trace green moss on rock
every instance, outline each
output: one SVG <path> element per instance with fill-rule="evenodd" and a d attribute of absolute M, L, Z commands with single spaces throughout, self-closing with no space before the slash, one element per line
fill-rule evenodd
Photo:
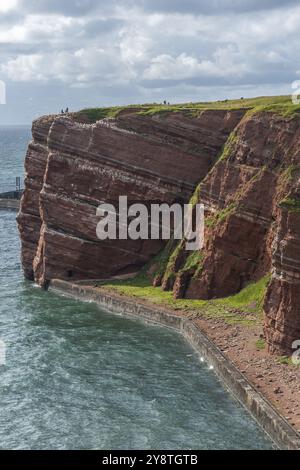
<path fill-rule="evenodd" d="M 225 144 L 223 150 L 219 159 L 219 161 L 224 161 L 228 159 L 231 155 L 233 152 L 236 145 L 238 141 L 238 136 L 236 132 L 236 130 L 234 130 L 230 135 Z"/>
<path fill-rule="evenodd" d="M 286 210 L 290 212 L 293 212 L 300 213 L 300 199 L 289 197 L 287 197 L 281 201 L 279 205 L 281 208 Z"/>

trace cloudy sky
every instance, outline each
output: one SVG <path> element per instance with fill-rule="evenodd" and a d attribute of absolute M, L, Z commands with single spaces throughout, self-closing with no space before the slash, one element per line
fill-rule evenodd
<path fill-rule="evenodd" d="M 0 124 L 17 124 L 30 123 L 34 117 L 58 111 L 67 105 L 72 111 L 86 107 L 162 101 L 178 102 L 210 100 L 238 97 L 291 93 L 291 83 L 300 78 L 300 0 L 139 0 L 0 0 L 0 80 L 6 83 L 7 105 L 0 105 Z"/>

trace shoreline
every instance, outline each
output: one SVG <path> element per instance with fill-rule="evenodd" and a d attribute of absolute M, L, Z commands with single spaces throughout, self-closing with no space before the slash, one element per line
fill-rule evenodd
<path fill-rule="evenodd" d="M 190 319 L 175 311 L 127 297 L 107 290 L 55 279 L 51 281 L 49 288 L 50 291 L 85 301 L 93 301 L 111 313 L 136 318 L 148 323 L 156 324 L 174 329 L 180 332 L 193 348 L 211 364 L 224 385 L 230 392 L 248 411 L 277 446 L 281 449 L 300 450 L 300 436 L 296 431 L 270 402 L 267 397 L 255 388 L 245 375 L 219 348 L 208 336 L 194 319 Z"/>

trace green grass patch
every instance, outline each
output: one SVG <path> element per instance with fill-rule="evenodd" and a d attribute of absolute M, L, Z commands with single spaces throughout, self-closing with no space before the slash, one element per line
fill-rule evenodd
<path fill-rule="evenodd" d="M 237 206 L 237 204 L 236 203 L 232 203 L 217 213 L 217 223 L 222 222 L 228 218 L 231 214 L 233 214 Z"/>
<path fill-rule="evenodd" d="M 300 365 L 300 364 L 297 364 L 293 363 L 293 361 L 291 357 L 287 356 L 281 356 L 277 357 L 277 362 L 284 365 L 294 366 L 295 367 L 299 367 Z"/>
<path fill-rule="evenodd" d="M 284 209 L 288 210 L 290 212 L 295 212 L 300 213 L 300 199 L 293 198 L 289 197 L 287 197 L 280 202 L 279 206 Z"/>
<path fill-rule="evenodd" d="M 246 306 L 250 304 L 255 301 L 258 308 L 262 307 L 266 289 L 270 282 L 270 275 L 267 275 L 255 283 L 251 283 L 243 289 L 238 293 L 224 300 L 225 303 L 229 299 L 230 304 L 238 308 Z"/>
<path fill-rule="evenodd" d="M 95 123 L 97 121 L 107 118 L 115 118 L 118 114 L 118 113 L 124 109 L 126 108 L 122 107 L 106 107 L 108 108 L 102 107 L 104 108 L 94 108 L 84 109 L 80 111 L 79 110 L 79 114 L 86 116 L 91 123 Z"/>
<path fill-rule="evenodd" d="M 159 253 L 148 263 L 144 266 L 139 275 L 139 276 L 144 275 L 146 276 L 146 274 L 151 268 L 151 267 L 155 268 L 153 270 L 152 276 L 153 280 L 155 276 L 160 275 L 158 276 L 163 276 L 165 272 L 171 255 L 174 249 L 176 242 L 174 239 L 170 239 L 163 250 Z"/>
<path fill-rule="evenodd" d="M 139 114 L 143 116 L 144 116 L 165 115 L 171 113 L 177 113 L 181 112 L 183 113 L 187 112 L 191 110 L 191 108 L 186 107 L 183 105 L 156 105 L 152 107 L 146 107 L 139 111 Z"/>
<path fill-rule="evenodd" d="M 181 269 L 180 272 L 185 272 L 191 270 L 198 270 L 200 266 L 201 267 L 202 267 L 203 257 L 203 253 L 199 250 L 190 253 L 187 258 L 184 265 Z"/>
<path fill-rule="evenodd" d="M 292 119 L 296 118 L 300 116 L 300 106 L 298 105 L 294 105 L 291 100 L 290 97 L 288 101 L 284 101 L 281 103 L 262 104 L 252 109 L 254 113 L 265 112 L 269 112 L 274 113 L 281 116 L 285 118 Z"/>
<path fill-rule="evenodd" d="M 292 164 L 283 171 L 282 175 L 282 179 L 287 182 L 293 181 L 295 175 L 299 169 L 299 166 L 294 164 Z"/>
<path fill-rule="evenodd" d="M 205 218 L 205 225 L 210 228 L 214 228 L 217 224 L 221 223 L 227 219 L 228 217 L 234 213 L 237 207 L 237 202 L 233 202 L 224 208 L 214 214 Z"/>
<path fill-rule="evenodd" d="M 164 276 L 164 280 L 171 279 L 175 278 L 177 269 L 176 270 L 176 265 L 177 259 L 182 249 L 184 249 L 184 242 L 183 240 L 179 242 L 178 243 L 170 254 L 170 256 L 167 262 L 165 271 Z"/>
<path fill-rule="evenodd" d="M 230 135 L 225 144 L 222 152 L 220 157 L 218 161 L 224 161 L 228 159 L 231 155 L 238 141 L 238 137 L 236 131 L 234 130 Z"/>
<path fill-rule="evenodd" d="M 264 339 L 261 339 L 257 340 L 255 344 L 256 344 L 256 348 L 259 350 L 264 350 L 266 348 L 266 344 Z"/>
<path fill-rule="evenodd" d="M 144 300 L 157 304 L 186 312 L 193 317 L 202 316 L 209 318 L 221 318 L 230 324 L 234 324 L 238 323 L 250 326 L 261 322 L 262 318 L 262 309 L 263 301 L 270 277 L 266 276 L 257 282 L 249 285 L 237 294 L 223 299 L 204 300 L 182 299 L 173 299 L 173 292 L 167 292 L 158 287 L 153 287 L 146 275 L 142 273 L 135 278 L 126 280 L 109 282 L 104 284 L 105 288 L 110 289 L 127 296 Z"/>
<path fill-rule="evenodd" d="M 167 115 L 170 113 L 182 113 L 192 118 L 201 115 L 202 111 L 213 110 L 227 110 L 244 109 L 250 112 L 273 112 L 287 118 L 292 118 L 300 116 L 300 105 L 293 105 L 290 96 L 271 96 L 267 97 L 262 97 L 243 99 L 218 101 L 212 102 L 202 102 L 175 104 L 170 105 L 153 103 L 154 104 L 146 104 L 122 106 L 90 108 L 79 111 L 79 113 L 86 115 L 91 123 L 106 118 L 113 118 L 117 116 L 120 111 L 128 109 L 135 109 L 138 114 L 146 116 Z"/>
<path fill-rule="evenodd" d="M 193 207 L 200 202 L 200 198 L 201 182 L 196 188 L 189 202 Z"/>

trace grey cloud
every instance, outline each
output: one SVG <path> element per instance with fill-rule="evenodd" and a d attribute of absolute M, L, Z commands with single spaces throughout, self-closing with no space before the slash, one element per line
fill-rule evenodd
<path fill-rule="evenodd" d="M 196 101 L 198 91 L 202 99 L 221 99 L 225 96 L 251 96 L 267 91 L 269 95 L 285 89 L 289 92 L 290 83 L 298 78 L 297 72 L 300 68 L 299 53 L 300 1 L 236 0 L 143 0 L 79 1 L 37 0 L 29 1 L 21 0 L 21 7 L 16 11 L 0 15 L 0 79 L 7 80 L 10 100 L 15 105 L 15 110 L 8 107 L 0 109 L 0 121 L 5 119 L 5 109 L 20 118 L 29 109 L 26 99 L 31 95 L 35 113 L 54 112 L 63 107 L 77 108 L 90 106 L 160 101 L 164 99 Z M 236 22 L 230 15 L 240 14 Z M 24 100 L 16 97 L 24 94 Z"/>
<path fill-rule="evenodd" d="M 26 0 L 21 0 L 21 7 L 24 12 L 45 13 L 57 13 L 62 14 L 66 16 L 72 16 L 76 17 L 84 15 L 89 13 L 101 6 L 105 7 L 105 1 L 101 0 L 31 0 L 30 3 Z"/>
<path fill-rule="evenodd" d="M 263 73 L 248 73 L 246 77 L 213 77 L 215 76 L 207 77 L 197 77 L 180 80 L 173 79 L 159 80 L 161 79 L 153 80 L 141 80 L 139 84 L 143 87 L 149 89 L 162 89 L 167 90 L 170 88 L 182 86 L 199 87 L 205 87 L 216 88 L 225 86 L 230 87 L 234 90 L 235 87 L 248 86 L 256 87 L 258 85 L 263 85 L 272 84 L 272 85 L 289 83 L 291 79 L 291 75 L 288 71 L 284 71 L 279 75 L 275 75 L 271 72 L 267 73 L 261 72 Z"/>
<path fill-rule="evenodd" d="M 3 27 L 6 26 L 6 27 L 9 26 L 18 24 L 23 21 L 23 16 L 20 12 L 12 11 L 14 12 L 2 13 L 0 15 L 0 23 Z"/>
<path fill-rule="evenodd" d="M 1 51 L 0 55 L 2 62 L 4 56 L 9 57 L 16 55 L 29 55 L 34 54 L 41 50 L 45 53 L 49 52 L 51 50 L 51 46 L 46 42 L 40 41 L 38 45 L 34 44 L 26 43 L 28 44 L 22 43 L 17 43 L 1 42 L 1 48 L 3 48 L 3 52 Z"/>
<path fill-rule="evenodd" d="M 88 21 L 85 25 L 82 30 L 82 34 L 88 38 L 94 38 L 103 34 L 110 33 L 119 29 L 124 25 L 124 21 L 118 19 L 112 18 L 106 19 L 95 19 Z"/>
<path fill-rule="evenodd" d="M 298 0 L 287 0 L 283 2 L 282 0 L 200 0 L 143 0 L 137 4 L 139 4 L 147 11 L 188 13 L 195 14 L 202 14 L 217 15 L 229 13 L 239 13 L 273 9 L 280 8 L 285 8 L 290 5 L 300 4 Z"/>

